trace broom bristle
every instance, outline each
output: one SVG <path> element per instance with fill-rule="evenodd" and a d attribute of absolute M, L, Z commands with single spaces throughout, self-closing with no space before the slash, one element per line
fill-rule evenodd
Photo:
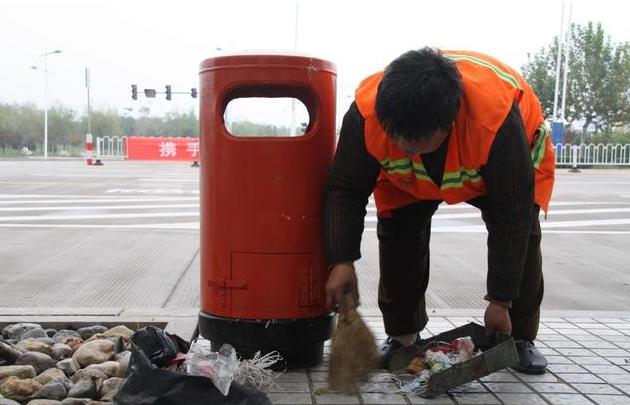
<path fill-rule="evenodd" d="M 332 340 L 329 366 L 328 385 L 331 390 L 336 391 L 354 392 L 358 390 L 358 384 L 367 381 L 370 373 L 378 368 L 379 358 L 374 336 L 355 309 L 349 310 L 339 321 Z"/>

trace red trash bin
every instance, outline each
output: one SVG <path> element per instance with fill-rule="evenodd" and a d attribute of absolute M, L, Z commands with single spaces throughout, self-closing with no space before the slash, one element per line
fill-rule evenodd
<path fill-rule="evenodd" d="M 336 71 L 334 63 L 312 57 L 295 55 L 242 55 L 217 56 L 203 61 L 200 66 L 201 216 L 201 310 L 199 316 L 199 332 L 216 347 L 224 343 L 232 344 L 241 356 L 248 357 L 260 350 L 264 353 L 277 349 L 290 367 L 306 367 L 319 363 L 322 358 L 324 341 L 331 336 L 333 316 L 326 307 L 324 286 L 328 275 L 323 243 L 323 193 L 334 150 L 335 138 Z M 249 97 L 289 97 L 299 99 L 307 108 L 310 119 L 304 137 L 234 137 L 227 131 L 224 120 L 225 107 L 231 100 Z"/>

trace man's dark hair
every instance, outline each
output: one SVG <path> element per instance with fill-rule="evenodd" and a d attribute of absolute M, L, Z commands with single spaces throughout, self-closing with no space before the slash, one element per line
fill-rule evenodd
<path fill-rule="evenodd" d="M 407 140 L 419 140 L 428 138 L 439 130 L 449 130 L 456 116 L 460 106 L 460 98 L 462 90 L 461 77 L 454 63 L 442 55 L 439 51 L 426 47 L 419 50 L 408 51 L 390 63 L 385 70 L 377 91 L 376 102 L 376 114 L 381 124 L 389 136 L 401 137 Z"/>

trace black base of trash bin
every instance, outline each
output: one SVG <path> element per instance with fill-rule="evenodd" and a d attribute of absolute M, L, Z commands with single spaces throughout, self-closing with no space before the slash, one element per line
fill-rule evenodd
<path fill-rule="evenodd" d="M 316 366 L 322 361 L 324 341 L 331 337 L 335 316 L 331 314 L 322 317 L 285 320 L 244 320 L 214 316 L 200 311 L 199 316 L 199 332 L 202 337 L 211 341 L 213 350 L 217 350 L 224 343 L 229 343 L 235 347 L 239 356 L 243 358 L 251 358 L 258 350 L 263 354 L 273 351 L 279 351 L 284 361 L 273 368 L 302 368 Z"/>

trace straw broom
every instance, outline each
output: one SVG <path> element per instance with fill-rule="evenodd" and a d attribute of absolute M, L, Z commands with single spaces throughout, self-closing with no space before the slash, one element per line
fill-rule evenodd
<path fill-rule="evenodd" d="M 367 381 L 370 373 L 378 368 L 379 362 L 379 357 L 374 337 L 373 335 L 356 310 L 356 303 L 350 294 L 344 294 L 344 301 L 346 311 L 339 317 L 336 329 L 333 335 L 329 363 L 328 387 L 333 391 L 356 392 L 360 383 Z"/>

